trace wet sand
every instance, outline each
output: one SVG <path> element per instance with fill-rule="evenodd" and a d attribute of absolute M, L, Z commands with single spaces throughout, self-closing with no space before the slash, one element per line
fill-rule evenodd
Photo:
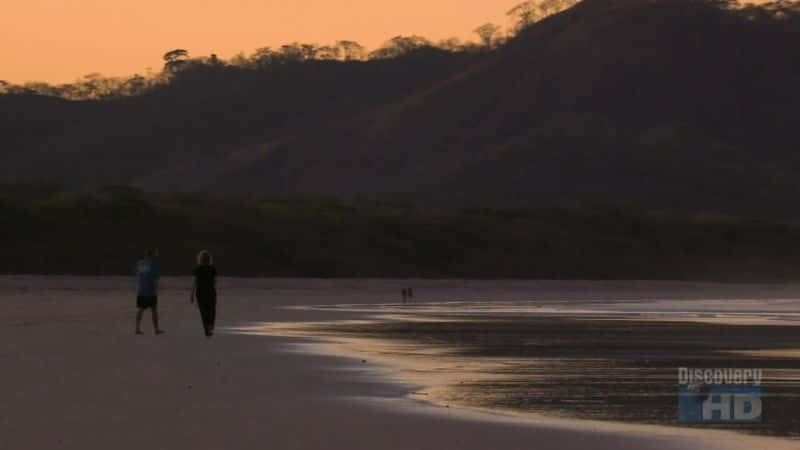
<path fill-rule="evenodd" d="M 263 330 L 263 322 L 280 324 L 365 319 L 370 313 L 343 310 L 334 305 L 351 304 L 370 309 L 369 305 L 394 301 L 405 281 L 221 280 L 219 335 L 209 341 L 203 338 L 197 311 L 188 304 L 188 279 L 166 279 L 160 301 L 166 336 L 133 336 L 131 280 L 123 278 L 5 277 L 0 278 L 0 356 L 3 362 L 0 380 L 5 389 L 0 407 L 0 449 L 35 448 L 100 449 L 182 448 L 205 449 L 501 449 L 624 449 L 799 448 L 795 442 L 706 431 L 524 416 L 440 406 L 420 400 L 422 386 L 392 378 L 392 366 L 361 354 L 345 352 L 324 356 L 286 350 L 296 347 L 297 339 L 239 333 L 242 328 Z M 418 301 L 553 298 L 566 299 L 588 295 L 596 300 L 629 296 L 642 300 L 653 294 L 679 298 L 702 294 L 723 298 L 733 294 L 773 299 L 800 298 L 798 287 L 743 287 L 641 284 L 498 282 L 414 281 Z"/>
<path fill-rule="evenodd" d="M 399 378 L 426 386 L 424 398 L 437 404 L 536 413 L 557 417 L 677 426 L 678 367 L 764 369 L 765 422 L 753 425 L 721 427 L 756 434 L 800 438 L 800 362 L 796 350 L 799 327 L 784 324 L 753 325 L 715 323 L 699 323 L 660 316 L 659 320 L 624 320 L 603 314 L 506 316 L 459 316 L 455 313 L 448 317 L 404 320 L 402 316 L 383 317 L 370 321 L 278 326 L 271 331 L 277 334 L 316 337 L 340 343 L 353 353 L 376 355 L 388 364 L 402 368 Z"/>

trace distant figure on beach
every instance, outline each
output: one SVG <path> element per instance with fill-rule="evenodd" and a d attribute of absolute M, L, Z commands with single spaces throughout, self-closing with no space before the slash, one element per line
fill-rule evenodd
<path fill-rule="evenodd" d="M 407 293 L 409 298 L 413 298 L 414 297 L 413 288 L 409 287 L 407 290 Z"/>
<path fill-rule="evenodd" d="M 160 274 L 160 268 L 157 260 L 158 254 L 158 250 L 152 249 L 146 252 L 146 256 L 138 262 L 136 266 L 137 288 L 137 296 L 136 335 L 142 335 L 141 324 L 143 314 L 146 309 L 150 309 L 152 314 L 152 320 L 155 333 L 157 335 L 163 334 L 163 330 L 160 329 L 157 305 L 158 303 L 158 285 Z"/>
<path fill-rule="evenodd" d="M 216 270 L 213 264 L 213 258 L 210 252 L 203 250 L 197 254 L 197 264 L 193 271 L 194 281 L 192 292 L 190 298 L 192 304 L 196 298 L 201 316 L 203 327 L 206 337 L 213 336 L 215 324 L 217 296 L 215 283 L 216 279 Z"/>
<path fill-rule="evenodd" d="M 407 292 L 406 288 L 403 288 L 401 291 L 402 300 L 403 304 L 406 304 L 407 300 Z"/>

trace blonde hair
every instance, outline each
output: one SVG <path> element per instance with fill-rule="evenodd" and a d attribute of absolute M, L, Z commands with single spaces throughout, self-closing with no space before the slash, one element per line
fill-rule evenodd
<path fill-rule="evenodd" d="M 212 265 L 213 263 L 213 257 L 210 252 L 206 250 L 203 250 L 198 253 L 196 258 L 197 260 L 197 264 L 200 265 Z"/>

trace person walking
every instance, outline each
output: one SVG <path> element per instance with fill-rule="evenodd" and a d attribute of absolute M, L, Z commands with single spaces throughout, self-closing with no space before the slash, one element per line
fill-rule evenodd
<path fill-rule="evenodd" d="M 152 316 L 152 320 L 155 334 L 158 335 L 165 333 L 159 326 L 158 305 L 158 285 L 160 277 L 160 268 L 157 260 L 158 254 L 158 250 L 152 249 L 147 251 L 145 257 L 137 262 L 136 268 L 137 288 L 137 305 L 136 324 L 135 335 L 142 335 L 141 324 L 144 311 L 150 308 Z"/>
<path fill-rule="evenodd" d="M 189 302 L 193 303 L 196 299 L 200 313 L 204 331 L 207 338 L 213 336 L 215 324 L 217 296 L 216 289 L 216 270 L 213 264 L 213 258 L 210 252 L 203 250 L 197 254 L 197 264 L 193 270 L 194 282 Z"/>

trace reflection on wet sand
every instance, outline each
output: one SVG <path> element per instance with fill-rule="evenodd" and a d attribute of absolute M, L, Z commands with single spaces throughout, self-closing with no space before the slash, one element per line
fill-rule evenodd
<path fill-rule="evenodd" d="M 791 309 L 795 302 L 787 300 L 764 302 L 751 300 L 668 302 L 537 302 L 435 303 L 405 307 L 401 305 L 352 305 L 328 306 L 323 309 L 365 313 L 369 319 L 334 322 L 269 324 L 242 331 L 320 339 L 326 352 L 363 356 L 396 369 L 390 372 L 398 381 L 424 387 L 415 393 L 416 398 L 438 404 L 530 412 L 562 417 L 668 425 L 677 425 L 677 367 L 762 368 L 765 372 L 764 397 L 765 423 L 733 429 L 758 434 L 800 438 L 800 353 L 797 339 L 800 316 Z"/>

